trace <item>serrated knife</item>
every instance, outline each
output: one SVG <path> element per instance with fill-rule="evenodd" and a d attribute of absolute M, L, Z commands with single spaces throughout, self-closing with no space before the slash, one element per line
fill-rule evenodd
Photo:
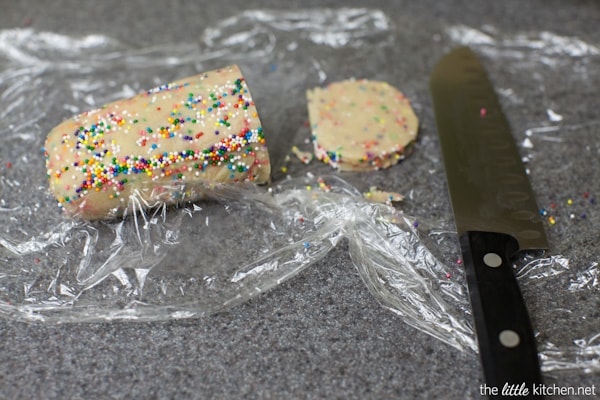
<path fill-rule="evenodd" d="M 534 386 L 542 383 L 536 344 L 528 313 L 513 270 L 511 260 L 519 250 L 546 249 L 548 245 L 538 207 L 507 119 L 484 68 L 477 56 L 468 47 L 460 47 L 445 55 L 435 66 L 431 74 L 430 87 L 449 192 L 463 258 L 475 326 L 488 395 L 519 392 L 520 397 L 535 397 Z"/>

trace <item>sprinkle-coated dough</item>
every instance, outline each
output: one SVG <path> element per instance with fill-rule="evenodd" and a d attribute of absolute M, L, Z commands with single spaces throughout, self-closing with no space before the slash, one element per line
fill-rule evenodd
<path fill-rule="evenodd" d="M 198 187 L 208 188 L 216 183 L 231 183 L 245 181 L 264 183 L 270 179 L 270 167 L 269 158 L 261 125 L 254 102 L 239 68 L 234 65 L 184 79 L 152 89 L 131 98 L 114 102 L 95 110 L 78 115 L 60 124 L 49 133 L 45 144 L 46 166 L 51 190 L 67 213 L 86 219 L 110 218 L 121 215 L 132 199 L 143 207 L 163 203 L 171 204 L 183 200 L 195 201 L 202 192 Z"/>

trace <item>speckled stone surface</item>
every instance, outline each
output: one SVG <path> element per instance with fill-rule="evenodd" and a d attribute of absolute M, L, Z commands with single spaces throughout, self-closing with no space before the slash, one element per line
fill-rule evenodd
<path fill-rule="evenodd" d="M 0 319 L 0 399 L 93 399 L 116 398 L 175 399 L 191 398 L 208 399 L 478 399 L 483 378 L 477 354 L 461 352 L 403 323 L 399 317 L 380 306 L 367 290 L 348 257 L 347 245 L 344 241 L 325 258 L 290 281 L 227 312 L 204 318 L 153 323 L 29 324 Z M 403 63 L 403 69 L 422 71 L 422 81 L 407 85 L 410 91 L 420 99 L 418 112 L 423 124 L 421 141 L 436 142 L 433 115 L 427 95 L 427 76 L 434 62 L 447 49 L 435 46 L 435 36 L 443 34 L 440 27 L 454 25 L 508 32 L 551 32 L 562 37 L 576 37 L 593 46 L 600 47 L 600 5 L 593 1 L 447 1 L 391 2 L 375 0 L 368 3 L 347 0 L 343 5 L 381 9 L 394 23 L 407 25 L 407 35 L 396 43 L 406 49 L 406 60 L 386 60 L 386 68 L 394 69 L 394 63 Z M 29 26 L 34 29 L 76 36 L 95 32 L 108 35 L 135 46 L 159 45 L 185 40 L 204 26 L 246 9 L 273 9 L 319 7 L 339 7 L 340 1 L 292 1 L 288 5 L 275 1 L 192 2 L 110 1 L 96 2 L 62 1 L 46 2 L 29 0 L 3 3 L 0 18 L 0 29 Z M 535 98 L 522 98 L 519 104 L 507 104 L 512 126 L 526 128 L 545 118 L 546 109 L 554 107 L 567 118 L 588 123 L 581 131 L 580 141 L 569 141 L 547 153 L 548 172 L 541 170 L 531 179 L 540 204 L 544 205 L 586 192 L 600 197 L 597 88 L 600 82 L 598 72 L 590 77 L 590 88 L 574 92 L 566 76 L 558 76 L 553 85 L 546 88 L 542 104 Z M 535 315 L 566 300 L 575 302 L 586 318 L 587 333 L 600 333 L 598 286 L 563 298 L 564 285 L 527 286 L 524 291 L 535 326 L 552 327 L 558 332 L 566 332 L 582 323 L 580 319 L 555 312 L 552 321 L 539 321 Z M 553 253 L 570 258 L 572 268 L 583 270 L 599 260 L 598 225 L 600 209 L 589 207 L 587 220 L 570 221 L 567 214 L 548 230 Z M 599 369 L 588 374 L 580 370 L 546 372 L 546 383 L 564 386 L 600 386 Z M 494 82 L 503 90 L 503 79 L 512 73 L 509 67 L 492 63 L 488 57 L 486 65 Z M 381 179 L 408 191 L 407 182 L 389 172 Z M 289 124 L 300 122 L 302 117 L 290 117 Z M 447 193 L 439 193 L 442 202 L 447 205 Z M 443 182 L 443 169 L 435 173 Z M 524 128 L 515 134 L 523 140 Z M 371 64 L 382 60 L 364 60 Z"/>

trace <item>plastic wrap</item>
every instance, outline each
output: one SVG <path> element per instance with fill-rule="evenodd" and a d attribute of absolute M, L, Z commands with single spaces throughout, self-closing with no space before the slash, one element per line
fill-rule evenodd
<path fill-rule="evenodd" d="M 463 270 L 444 183 L 444 177 L 427 98 L 427 70 L 382 69 L 387 56 L 401 59 L 402 44 L 410 45 L 401 23 L 395 24 L 379 9 L 311 9 L 294 11 L 249 10 L 205 28 L 198 40 L 149 48 L 133 48 L 107 36 L 93 35 L 77 38 L 29 29 L 0 30 L 0 316 L 27 321 L 68 322 L 107 320 L 161 320 L 209 314 L 236 305 L 275 286 L 322 259 L 340 240 L 347 240 L 350 258 L 373 295 L 405 322 L 461 350 L 476 351 Z M 274 167 L 273 182 L 269 187 L 241 185 L 220 188 L 203 200 L 174 207 L 157 206 L 146 210 L 134 195 L 126 218 L 111 221 L 89 222 L 65 218 L 47 190 L 42 147 L 47 131 L 67 117 L 156 85 L 234 62 L 244 66 L 263 120 Z M 544 32 L 504 33 L 493 27 L 441 26 L 438 35 L 410 39 L 433 47 L 438 55 L 456 44 L 469 44 L 489 60 L 510 60 L 508 71 L 491 68 L 492 77 L 509 85 L 497 88 L 509 112 L 528 167 L 535 177 L 547 170 L 553 179 L 587 170 L 577 159 L 566 166 L 550 159 L 557 145 L 575 146 L 574 138 L 591 137 L 599 121 L 568 112 L 569 98 L 556 100 L 549 94 L 551 81 L 559 76 L 569 80 L 573 91 L 584 90 L 590 77 L 597 80 L 600 50 L 589 43 Z M 308 87 L 348 77 L 372 77 L 398 83 L 425 124 L 412 156 L 389 170 L 363 174 L 337 174 L 322 163 L 305 164 L 288 156 L 291 145 L 309 150 L 304 92 Z M 544 191 L 545 181 L 534 181 L 554 249 L 552 254 L 527 255 L 518 261 L 519 277 L 543 344 L 541 353 L 544 370 L 600 371 L 600 329 L 595 315 L 586 315 L 573 305 L 580 296 L 598 300 L 598 255 L 582 255 L 558 245 L 577 231 L 577 223 L 593 224 L 598 218 L 590 192 L 577 200 L 577 209 L 551 206 L 571 194 L 565 185 L 563 195 Z M 406 200 L 397 207 L 367 202 L 361 192 L 374 183 L 405 194 Z M 546 108 L 530 118 L 517 111 L 529 90 L 547 98 Z M 571 332 L 553 331 L 551 320 L 559 316 L 573 321 Z M 414 54 L 427 60 L 428 50 Z M 559 287 L 561 299 L 551 296 Z"/>

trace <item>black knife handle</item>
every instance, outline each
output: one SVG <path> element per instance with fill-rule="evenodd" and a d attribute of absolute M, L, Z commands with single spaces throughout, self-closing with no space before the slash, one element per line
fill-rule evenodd
<path fill-rule="evenodd" d="M 518 244 L 515 238 L 507 234 L 471 231 L 461 235 L 460 241 L 475 325 L 486 382 L 485 392 L 491 398 L 513 397 L 520 398 L 544 398 L 535 393 L 535 386 L 540 387 L 542 381 L 536 345 L 532 327 L 516 278 L 511 266 L 510 259 L 518 250 Z"/>

